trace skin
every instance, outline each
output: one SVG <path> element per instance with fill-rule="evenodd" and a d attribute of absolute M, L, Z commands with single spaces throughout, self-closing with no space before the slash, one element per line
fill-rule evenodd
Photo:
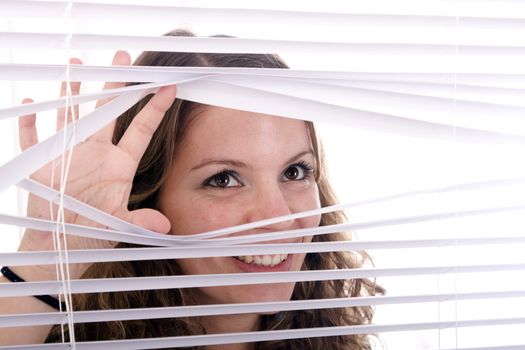
<path fill-rule="evenodd" d="M 306 126 L 302 121 L 211 106 L 203 108 L 191 122 L 175 157 L 172 170 L 160 196 L 160 210 L 170 219 L 173 234 L 188 235 L 288 214 L 320 207 L 319 196 L 314 174 L 316 167 L 315 160 Z M 211 287 L 192 290 L 190 294 L 196 304 L 255 302 L 289 300 L 295 283 L 237 286 Z M 179 264 L 184 274 L 245 273 L 234 257 L 213 257 L 196 259 L 180 259 Z M 246 315 L 222 316 L 201 320 L 209 332 L 249 331 L 257 329 L 259 315 Z M 320 221 L 319 215 L 279 223 L 235 234 L 261 233 L 318 226 Z M 289 255 L 291 262 L 287 269 L 297 271 L 301 268 L 305 254 Z M 286 242 L 309 241 L 309 238 L 286 240 Z M 312 169 L 304 169 L 305 163 Z"/>

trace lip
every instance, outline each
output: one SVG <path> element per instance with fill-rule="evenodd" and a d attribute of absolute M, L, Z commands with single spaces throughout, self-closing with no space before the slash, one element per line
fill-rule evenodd
<path fill-rule="evenodd" d="M 292 262 L 294 258 L 294 254 L 288 254 L 287 259 L 279 264 L 274 266 L 267 266 L 251 264 L 248 264 L 240 260 L 233 257 L 229 258 L 234 261 L 233 262 L 235 266 L 239 269 L 244 272 L 270 272 L 289 271 L 291 267 Z"/>
<path fill-rule="evenodd" d="M 253 229 L 231 233 L 223 237 L 236 237 L 249 235 L 275 233 L 276 231 L 272 229 L 258 229 Z M 276 243 L 274 244 L 283 243 L 298 243 L 303 241 L 305 237 L 293 238 L 280 239 L 264 241 L 264 243 Z M 301 227 L 299 226 L 297 227 L 293 226 L 282 231 L 291 231 L 300 229 L 306 227 Z"/>

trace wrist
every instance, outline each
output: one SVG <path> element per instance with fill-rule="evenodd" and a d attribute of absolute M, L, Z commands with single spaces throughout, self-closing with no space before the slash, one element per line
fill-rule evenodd
<path fill-rule="evenodd" d="M 57 310 L 65 310 L 67 307 L 66 303 L 60 301 L 58 296 L 44 295 L 33 295 L 33 297 L 39 300 Z M 15 283 L 22 283 L 27 282 L 18 275 L 7 266 L 3 266 L 0 270 L 1 274 L 10 282 Z"/>

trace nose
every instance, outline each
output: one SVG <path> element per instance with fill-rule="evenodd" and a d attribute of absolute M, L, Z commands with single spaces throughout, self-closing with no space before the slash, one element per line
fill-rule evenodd
<path fill-rule="evenodd" d="M 292 214 L 291 201 L 283 193 L 278 184 L 274 184 L 261 187 L 259 191 L 255 191 L 250 206 L 249 210 L 247 210 L 247 222 L 252 222 Z M 291 219 L 264 226 L 264 227 L 259 228 L 270 231 L 278 231 L 291 229 L 293 227 L 295 220 Z"/>

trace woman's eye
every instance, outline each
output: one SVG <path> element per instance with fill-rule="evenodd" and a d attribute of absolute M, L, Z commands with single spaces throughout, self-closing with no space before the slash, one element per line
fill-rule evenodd
<path fill-rule="evenodd" d="M 225 171 L 216 174 L 207 179 L 203 184 L 204 186 L 220 188 L 237 187 L 241 185 L 240 183 L 231 172 Z"/>
<path fill-rule="evenodd" d="M 313 169 L 308 164 L 304 163 L 305 164 L 301 163 L 297 164 L 294 164 L 285 169 L 283 173 L 284 178 L 289 181 L 296 181 L 308 179 L 313 171 Z"/>

